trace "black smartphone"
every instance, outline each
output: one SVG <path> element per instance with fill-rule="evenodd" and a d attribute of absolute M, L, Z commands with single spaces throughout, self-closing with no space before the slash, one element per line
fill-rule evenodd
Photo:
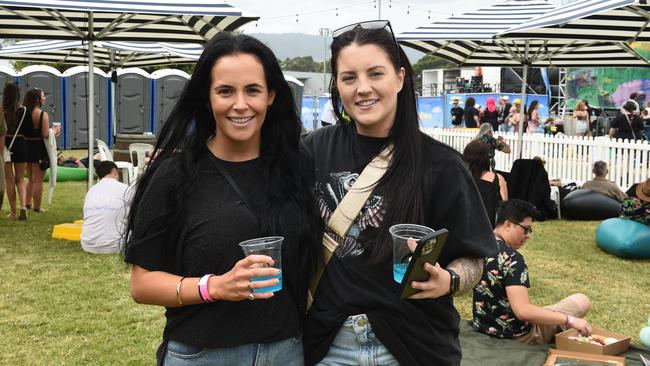
<path fill-rule="evenodd" d="M 418 243 L 410 259 L 409 264 L 402 280 L 400 288 L 400 298 L 404 299 L 416 293 L 422 291 L 409 286 L 414 281 L 423 282 L 428 280 L 429 274 L 424 268 L 424 263 L 429 263 L 433 265 L 437 262 L 443 247 L 449 234 L 448 230 L 443 228 L 421 238 Z"/>

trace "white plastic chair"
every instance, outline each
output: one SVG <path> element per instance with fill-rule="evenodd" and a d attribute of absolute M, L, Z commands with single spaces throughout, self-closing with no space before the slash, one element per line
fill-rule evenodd
<path fill-rule="evenodd" d="M 103 140 L 96 139 L 97 146 L 99 150 L 100 160 L 103 161 L 113 161 L 116 165 L 119 170 L 122 170 L 122 178 L 127 185 L 131 184 L 134 180 L 134 168 L 132 163 L 120 161 L 114 161 L 111 151 Z"/>
<path fill-rule="evenodd" d="M 132 164 L 134 168 L 134 174 L 136 178 L 142 174 L 146 166 L 145 161 L 146 154 L 151 152 L 154 150 L 154 146 L 150 144 L 144 143 L 131 143 L 129 146 L 129 153 Z M 134 162 L 134 154 L 136 158 Z"/>

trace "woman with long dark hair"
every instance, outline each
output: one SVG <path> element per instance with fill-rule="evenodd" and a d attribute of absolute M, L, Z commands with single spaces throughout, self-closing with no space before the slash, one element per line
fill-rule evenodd
<path fill-rule="evenodd" d="M 5 137 L 5 147 L 8 151 L 10 155 L 10 161 L 4 163 L 6 188 L 6 191 L 11 211 L 8 216 L 11 219 L 27 220 L 27 209 L 26 184 L 24 179 L 24 175 L 27 167 L 27 154 L 24 137 L 25 132 L 29 127 L 25 122 L 26 112 L 25 108 L 20 105 L 20 93 L 18 85 L 14 83 L 7 83 L 3 91 L 2 110 L 7 126 L 7 133 Z M 16 195 L 18 195 L 21 204 L 20 209 L 20 214 L 17 215 Z"/>
<path fill-rule="evenodd" d="M 322 226 L 311 192 L 313 172 L 311 161 L 300 146 L 301 125 L 289 86 L 272 51 L 254 37 L 225 33 L 217 35 L 207 44 L 184 91 L 161 131 L 156 144 L 157 155 L 139 181 L 131 206 L 125 241 L 125 261 L 132 264 L 131 293 L 136 302 L 166 307 L 166 324 L 158 354 L 159 362 L 167 365 L 212 364 L 216 365 L 255 364 L 267 360 L 267 365 L 301 365 L 303 361 L 301 337 L 306 303 L 307 284 L 312 265 L 318 256 Z M 249 239 L 276 235 L 285 237 L 282 248 L 282 289 L 277 292 L 257 291 L 278 284 L 278 278 L 256 281 L 254 277 L 279 275 L 270 256 L 254 255 L 245 257 L 238 243 Z"/>
<path fill-rule="evenodd" d="M 476 128 L 480 125 L 479 112 L 475 105 L 476 103 L 474 97 L 467 97 L 465 104 L 464 114 L 465 128 Z"/>
<path fill-rule="evenodd" d="M 533 100 L 530 104 L 526 113 L 527 118 L 527 122 L 526 133 L 533 133 L 540 132 L 540 124 L 538 111 L 539 107 L 539 103 L 537 100 Z"/>
<path fill-rule="evenodd" d="M 419 128 L 412 68 L 404 52 L 394 39 L 389 21 L 370 21 L 351 25 L 335 31 L 331 47 L 333 76 L 330 89 L 335 113 L 340 117 L 344 112 L 351 117 L 351 123 L 319 129 L 306 137 L 307 146 L 312 150 L 316 167 L 316 198 L 322 216 L 327 223 L 364 168 L 381 152 L 386 150 L 390 161 L 387 169 L 379 181 L 367 188 L 373 190 L 358 213 L 346 212 L 353 222 L 345 234 L 338 236 L 332 228 L 326 228 L 327 234 L 338 244 L 319 282 L 305 328 L 304 340 L 307 364 L 422 365 L 458 365 L 462 354 L 458 338 L 459 315 L 453 305 L 452 296 L 468 291 L 480 278 L 483 258 L 496 246 L 487 215 L 475 215 L 475 208 L 483 204 L 474 183 L 459 154 L 451 148 L 422 133 Z M 450 235 L 437 263 L 424 265 L 430 280 L 410 284 L 420 292 L 407 299 L 400 299 L 399 284 L 393 280 L 391 226 L 400 223 L 424 225 L 435 229 L 448 228 Z"/>
<path fill-rule="evenodd" d="M 488 144 L 481 140 L 474 140 L 467 144 L 463 152 L 463 158 L 474 179 L 483 201 L 484 206 L 493 229 L 495 227 L 497 207 L 499 202 L 508 200 L 508 193 L 507 184 L 503 176 L 491 170 L 489 153 L 491 148 Z"/>
<path fill-rule="evenodd" d="M 44 92 L 40 89 L 36 88 L 32 88 L 25 95 L 24 102 L 27 112 L 24 123 L 29 126 L 25 133 L 25 139 L 28 165 L 27 170 L 29 179 L 26 190 L 27 204 L 28 209 L 33 201 L 33 212 L 44 212 L 45 210 L 41 207 L 44 175 L 44 171 L 42 163 L 48 157 L 44 139 L 49 138 L 49 116 L 47 112 L 42 109 L 46 98 Z"/>

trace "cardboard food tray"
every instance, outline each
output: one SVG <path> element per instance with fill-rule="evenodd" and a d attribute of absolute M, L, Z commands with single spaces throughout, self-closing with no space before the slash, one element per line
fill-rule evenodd
<path fill-rule="evenodd" d="M 619 341 L 609 345 L 598 345 L 571 340 L 567 337 L 579 335 L 577 329 L 570 329 L 555 335 L 556 348 L 560 350 L 564 350 L 576 352 L 580 352 L 605 355 L 616 355 L 625 352 L 629 349 L 631 338 L 628 336 L 618 333 L 608 331 L 599 327 L 593 326 L 591 334 L 614 338 Z"/>
<path fill-rule="evenodd" d="M 544 366 L 571 365 L 601 365 L 614 366 L 625 366 L 625 358 L 621 357 L 605 355 L 598 355 L 589 353 L 575 352 L 562 350 L 550 349 L 548 358 L 544 364 Z"/>

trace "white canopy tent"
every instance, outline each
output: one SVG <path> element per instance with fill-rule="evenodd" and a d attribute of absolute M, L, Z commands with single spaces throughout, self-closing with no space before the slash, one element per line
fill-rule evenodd
<path fill-rule="evenodd" d="M 0 37 L 15 39 L 50 39 L 87 41 L 89 70 L 94 70 L 94 41 L 138 41 L 161 42 L 204 43 L 220 31 L 230 31 L 259 18 L 243 14 L 241 10 L 224 3 L 218 3 L 212 0 L 179 0 L 133 1 L 127 2 L 120 0 L 51 0 L 46 3 L 34 0 L 0 0 Z M 88 126 L 89 156 L 93 155 L 93 128 L 94 124 L 92 110 L 94 103 L 94 94 L 89 92 L 88 105 Z M 89 188 L 93 183 L 93 168 L 91 163 L 89 167 L 88 184 Z M 88 77 L 88 90 L 94 90 L 94 78 Z"/>

